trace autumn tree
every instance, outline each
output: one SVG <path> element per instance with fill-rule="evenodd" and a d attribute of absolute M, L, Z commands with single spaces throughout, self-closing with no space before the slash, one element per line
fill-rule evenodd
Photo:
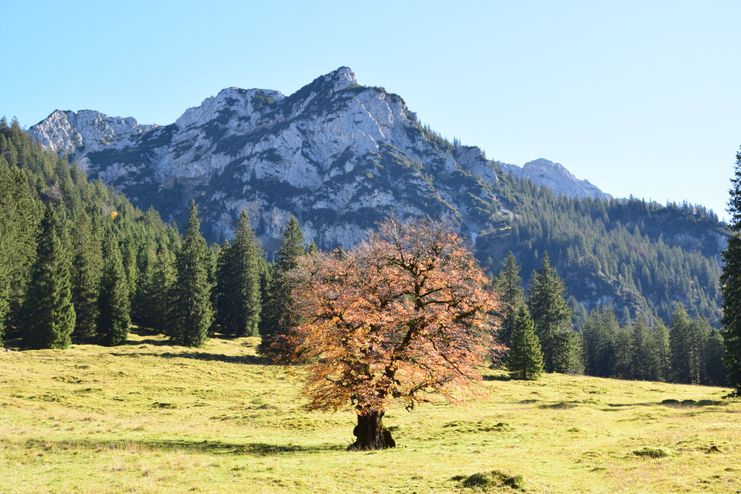
<path fill-rule="evenodd" d="M 394 447 L 395 442 L 381 421 L 391 400 L 401 400 L 410 411 L 432 393 L 440 393 L 449 400 L 462 400 L 467 386 L 481 378 L 479 370 L 492 346 L 493 314 L 498 304 L 493 294 L 484 288 L 488 280 L 460 239 L 430 220 L 403 224 L 388 219 L 367 241 L 342 254 L 316 253 L 302 257 L 292 276 L 300 278 L 293 293 L 301 320 L 290 336 L 296 357 L 311 362 L 306 388 L 310 409 L 335 410 L 351 406 L 357 416 L 356 439 L 349 449 L 366 450 Z"/>

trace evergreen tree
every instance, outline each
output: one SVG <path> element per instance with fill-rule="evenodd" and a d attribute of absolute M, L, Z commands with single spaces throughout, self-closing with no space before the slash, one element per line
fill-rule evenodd
<path fill-rule="evenodd" d="M 662 381 L 666 381 L 670 380 L 672 375 L 671 362 L 671 352 L 669 331 L 666 325 L 662 321 L 657 321 L 654 326 L 653 331 L 654 347 L 656 351 L 658 362 L 658 371 L 657 380 Z"/>
<path fill-rule="evenodd" d="M 157 322 L 158 316 L 157 312 L 158 308 L 156 304 L 157 298 L 157 289 L 155 277 L 157 268 L 157 259 L 154 241 L 148 241 L 140 246 L 137 263 L 137 268 L 138 274 L 137 278 L 136 291 L 132 308 L 132 319 L 141 326 L 150 328 L 154 328 Z"/>
<path fill-rule="evenodd" d="M 659 356 L 651 330 L 646 322 L 640 317 L 635 323 L 632 328 L 631 355 L 632 359 L 631 372 L 631 378 L 641 380 L 658 380 L 660 363 Z"/>
<path fill-rule="evenodd" d="M 288 350 L 282 345 L 284 335 L 297 324 L 298 319 L 292 298 L 293 282 L 287 274 L 296 267 L 299 257 L 304 254 L 304 238 L 296 217 L 291 218 L 283 233 L 281 246 L 276 254 L 272 275 L 272 280 L 264 313 L 264 320 L 260 328 L 262 340 L 259 349 L 260 353 L 277 358 L 286 355 Z"/>
<path fill-rule="evenodd" d="M 691 320 L 685 309 L 681 304 L 677 304 L 672 321 L 671 331 L 669 335 L 669 340 L 671 348 L 672 368 L 672 375 L 675 382 L 690 384 L 699 384 L 702 380 L 702 375 L 704 364 L 703 351 L 704 333 L 708 329 L 706 320 Z"/>
<path fill-rule="evenodd" d="M 520 273 L 520 268 L 514 255 L 510 251 L 506 258 L 504 266 L 496 281 L 496 290 L 500 298 L 502 319 L 500 333 L 501 343 L 508 347 L 511 347 L 511 337 L 515 323 L 517 308 L 525 302 Z"/>
<path fill-rule="evenodd" d="M 508 359 L 508 368 L 515 379 L 536 379 L 543 371 L 543 355 L 539 341 L 535 331 L 534 323 L 525 305 L 521 304 L 516 310 L 511 336 L 511 342 L 510 351 Z"/>
<path fill-rule="evenodd" d="M 690 325 L 689 358 L 688 366 L 690 374 L 690 383 L 695 384 L 706 383 L 705 368 L 706 370 L 706 354 L 705 356 L 706 342 L 712 329 L 706 319 L 700 316 L 691 321 Z"/>
<path fill-rule="evenodd" d="M 592 376 L 609 377 L 614 375 L 615 369 L 615 339 L 620 329 L 619 323 L 614 311 L 607 306 L 591 311 L 585 322 L 583 330 L 584 354 L 585 373 Z"/>
<path fill-rule="evenodd" d="M 165 243 L 162 243 L 159 248 L 153 274 L 153 285 L 151 299 L 151 324 L 153 328 L 169 336 L 174 336 L 173 329 L 175 327 L 172 323 L 171 317 L 173 304 L 174 290 L 177 274 L 175 256 Z"/>
<path fill-rule="evenodd" d="M 102 264 L 102 259 L 99 242 L 94 238 L 90 217 L 84 213 L 79 213 L 75 221 L 73 249 L 74 254 L 73 265 L 73 300 L 76 313 L 76 325 L 73 335 L 76 342 L 88 342 L 94 339 L 96 335 L 99 313 L 99 305 L 98 298 L 100 290 L 100 283 Z"/>
<path fill-rule="evenodd" d="M 130 307 L 129 285 L 125 273 L 119 245 L 113 233 L 108 231 L 104 240 L 104 259 L 105 265 L 101 282 L 101 287 L 99 299 L 99 311 L 98 336 L 101 343 L 111 346 L 118 345 L 126 341 L 131 321 L 130 316 L 131 312 Z"/>
<path fill-rule="evenodd" d="M 705 384 L 717 386 L 722 386 L 726 384 L 726 370 L 723 364 L 723 339 L 720 331 L 713 329 L 708 334 L 705 343 L 705 356 L 706 356 L 704 373 L 705 377 Z"/>
<path fill-rule="evenodd" d="M 244 210 L 241 214 L 236 228 L 234 242 L 226 245 L 222 251 L 217 276 L 217 316 L 219 325 L 224 331 L 241 336 L 257 336 L 261 307 L 260 276 L 262 249 L 251 227 L 248 214 Z"/>
<path fill-rule="evenodd" d="M 741 395 L 741 150 L 736 154 L 736 161 L 730 194 L 729 206 L 728 211 L 731 215 L 730 224 L 731 235 L 726 249 L 723 253 L 724 264 L 721 279 L 723 302 L 723 337 L 725 353 L 724 360 L 729 385 L 735 388 L 736 394 Z"/>
<path fill-rule="evenodd" d="M 48 205 L 45 210 L 38 236 L 36 259 L 32 268 L 30 281 L 23 309 L 23 320 L 25 325 L 22 335 L 25 346 L 33 348 L 66 348 L 71 342 L 71 336 L 75 326 L 76 316 L 72 299 L 71 264 L 69 253 L 69 241 L 63 218 L 55 211 L 54 206 Z"/>
<path fill-rule="evenodd" d="M 542 268 L 534 272 L 532 277 L 528 301 L 529 308 L 536 326 L 536 331 L 543 350 L 545 368 L 546 372 L 573 372 L 580 366 L 576 334 L 571 328 L 571 312 L 564 298 L 564 287 L 563 283 L 550 263 L 547 253 L 543 258 Z"/>
<path fill-rule="evenodd" d="M 195 202 L 191 202 L 190 213 L 181 249 L 177 256 L 177 278 L 174 289 L 173 321 L 175 325 L 172 331 L 172 338 L 175 343 L 187 346 L 200 347 L 207 338 L 213 319 L 213 310 L 211 304 L 211 286 L 209 282 L 209 270 L 208 266 L 210 254 L 208 247 L 200 231 L 200 223 Z"/>

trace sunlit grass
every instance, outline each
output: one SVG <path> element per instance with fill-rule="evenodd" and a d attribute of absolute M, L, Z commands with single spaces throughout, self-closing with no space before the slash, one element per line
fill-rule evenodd
<path fill-rule="evenodd" d="M 399 448 L 378 452 L 346 452 L 355 418 L 350 412 L 322 413 L 301 410 L 301 369 L 268 365 L 255 354 L 256 339 L 210 340 L 203 349 L 172 348 L 159 335 L 132 335 L 128 344 L 120 347 L 77 346 L 65 351 L 0 352 L 0 492 L 251 492 L 476 492 L 476 479 L 487 479 L 489 492 L 516 492 L 514 486 L 523 485 L 527 492 L 736 492 L 741 486 L 741 403 L 721 399 L 728 389 L 554 375 L 532 382 L 507 381 L 504 375 L 491 371 L 482 385 L 488 395 L 460 407 L 434 403 L 409 413 L 400 408 L 391 410 L 384 421 L 393 428 Z"/>

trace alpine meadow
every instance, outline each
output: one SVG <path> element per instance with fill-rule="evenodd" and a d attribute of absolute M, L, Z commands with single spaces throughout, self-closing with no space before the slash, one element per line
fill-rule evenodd
<path fill-rule="evenodd" d="M 738 67 L 727 58 L 741 49 L 733 24 L 741 10 L 732 0 L 711 4 L 550 2 L 392 3 L 381 0 L 371 9 L 332 0 L 314 5 L 218 1 L 207 4 L 30 5 L 12 0 L 4 7 L 9 75 L 0 84 L 0 143 L 0 493 L 437 493 L 741 493 L 741 135 Z M 220 89 L 233 82 L 290 89 Z M 366 82 L 385 82 L 409 97 Z"/>

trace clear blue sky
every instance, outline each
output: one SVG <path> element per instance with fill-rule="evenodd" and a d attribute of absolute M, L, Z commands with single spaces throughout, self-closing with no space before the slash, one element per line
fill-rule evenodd
<path fill-rule="evenodd" d="M 563 163 L 580 178 L 586 178 L 613 195 L 702 203 L 723 215 L 734 157 L 741 141 L 741 0 L 657 1 L 373 1 L 250 2 L 190 1 L 62 2 L 3 0 L 0 6 L 0 115 L 16 116 L 25 127 L 36 123 L 55 109 L 95 109 L 111 115 L 132 116 L 145 123 L 170 124 L 187 108 L 228 86 L 272 88 L 290 94 L 317 76 L 343 65 L 351 66 L 362 84 L 379 85 L 401 95 L 422 120 L 445 135 L 482 147 L 489 157 L 518 165 L 541 156 Z"/>

